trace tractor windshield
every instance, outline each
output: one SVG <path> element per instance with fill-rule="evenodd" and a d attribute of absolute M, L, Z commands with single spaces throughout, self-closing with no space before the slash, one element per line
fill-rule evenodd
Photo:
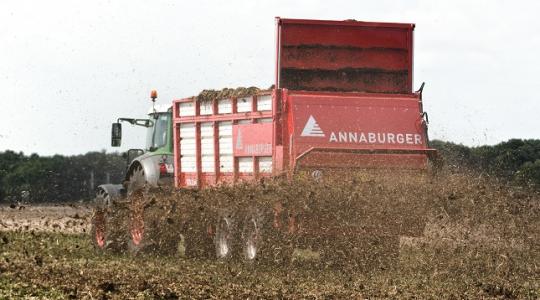
<path fill-rule="evenodd" d="M 170 114 L 166 113 L 162 113 L 164 114 L 160 114 L 154 115 L 154 121 L 152 126 L 148 127 L 146 143 L 146 148 L 151 151 L 153 151 L 166 145 L 167 141 L 168 127 L 169 118 Z"/>

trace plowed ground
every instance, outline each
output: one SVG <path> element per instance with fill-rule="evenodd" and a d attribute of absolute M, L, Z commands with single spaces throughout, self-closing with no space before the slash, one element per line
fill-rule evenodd
<path fill-rule="evenodd" d="M 362 270 L 346 263 L 340 266 L 325 263 L 316 252 L 305 249 L 295 249 L 292 262 L 286 265 L 248 264 L 236 261 L 221 262 L 210 259 L 184 258 L 180 252 L 171 256 L 112 254 L 98 254 L 91 244 L 87 234 L 68 230 L 53 232 L 30 227 L 0 232 L 0 298 L 86 298 L 90 299 L 161 298 L 169 299 L 186 298 L 402 298 L 540 298 L 540 195 L 535 191 L 498 184 L 489 179 L 460 174 L 444 174 L 435 181 L 419 182 L 417 186 L 396 181 L 394 186 L 385 185 L 362 178 L 336 185 L 330 183 L 319 189 L 310 184 L 300 185 L 298 194 L 292 194 L 291 190 L 282 193 L 295 200 L 310 201 L 309 195 L 318 201 L 318 205 L 309 210 L 310 214 L 320 214 L 323 220 L 332 209 L 342 213 L 344 208 L 328 203 L 351 203 L 358 199 L 359 203 L 377 195 L 382 203 L 402 200 L 421 210 L 427 221 L 422 237 L 400 236 L 399 261 L 396 268 Z M 26 219 L 25 210 L 17 210 L 19 223 Z M 80 220 L 88 225 L 89 218 L 78 215 Z M 259 193 L 265 195 L 264 189 L 276 189 L 270 184 Z M 303 203 L 304 210 L 312 205 Z M 219 193 L 232 195 L 222 189 Z M 196 197 L 206 197 L 205 192 Z M 1 214 L 4 223 L 6 214 Z"/>

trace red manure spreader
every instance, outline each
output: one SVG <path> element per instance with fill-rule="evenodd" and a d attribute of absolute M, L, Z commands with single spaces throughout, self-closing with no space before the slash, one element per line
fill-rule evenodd
<path fill-rule="evenodd" d="M 145 155 L 154 152 L 153 159 L 131 158 L 125 182 L 114 190 L 102 190 L 91 233 L 98 249 L 127 248 L 134 252 L 147 250 L 175 252 L 181 243 L 187 256 L 215 257 L 219 259 L 238 258 L 248 261 L 290 261 L 299 248 L 313 250 L 323 260 L 343 263 L 353 261 L 368 267 L 369 262 L 392 264 L 399 253 L 399 236 L 421 234 L 425 223 L 425 189 L 429 188 L 429 172 L 438 162 L 436 150 L 429 148 L 427 114 L 423 111 L 422 88 L 413 91 L 413 38 L 414 24 L 286 19 L 277 18 L 275 84 L 269 89 L 245 88 L 204 91 L 198 96 L 175 100 L 161 114 L 154 109 L 154 120 L 138 122 L 151 129 L 165 115 L 167 128 L 160 137 L 165 150 L 150 147 Z M 113 125 L 113 140 L 120 138 Z"/>
<path fill-rule="evenodd" d="M 292 173 L 300 167 L 317 170 L 321 168 L 389 168 L 426 169 L 429 156 L 436 152 L 428 147 L 426 114 L 423 110 L 421 92 L 413 92 L 413 25 L 348 21 L 325 21 L 277 19 L 277 51 L 275 88 L 259 94 L 222 99 L 200 100 L 196 97 L 173 101 L 175 183 L 177 187 L 195 186 L 200 187 L 251 178 Z"/>

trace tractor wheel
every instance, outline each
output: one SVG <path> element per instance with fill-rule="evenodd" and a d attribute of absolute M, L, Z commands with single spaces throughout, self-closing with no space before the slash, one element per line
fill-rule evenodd
<path fill-rule="evenodd" d="M 98 188 L 94 202 L 96 208 L 102 210 L 111 207 L 112 202 L 110 197 L 108 193 L 106 192 L 102 188 Z"/>
<path fill-rule="evenodd" d="M 147 187 L 144 172 L 141 166 L 137 166 L 132 172 L 129 178 L 129 182 L 127 188 L 127 194 L 130 206 L 130 215 L 128 233 L 129 237 L 128 244 L 128 249 L 130 253 L 135 254 L 140 252 L 149 246 L 147 237 L 148 233 L 145 234 L 145 222 L 144 218 L 145 202 L 145 196 Z"/>
<path fill-rule="evenodd" d="M 91 228 L 90 233 L 92 241 L 94 248 L 100 250 L 104 250 L 106 245 L 106 237 L 105 239 L 106 234 L 105 233 L 107 226 L 105 218 L 105 212 L 103 209 L 95 208 L 94 211 L 91 222 Z"/>
<path fill-rule="evenodd" d="M 96 206 L 91 221 L 91 228 L 90 232 L 92 243 L 95 249 L 102 252 L 107 250 L 115 252 L 120 252 L 124 250 L 126 246 L 125 241 L 125 233 L 127 214 L 127 209 L 118 205 L 111 203 L 109 195 L 104 190 L 98 190 L 96 197 Z"/>
<path fill-rule="evenodd" d="M 154 194 L 151 193 L 147 185 L 143 169 L 140 166 L 135 168 L 131 174 L 127 190 L 130 209 L 130 213 L 128 231 L 128 251 L 132 254 L 136 254 L 144 252 L 154 252 L 168 255 L 177 254 L 180 237 L 177 223 L 172 213 L 172 208 L 158 202 Z"/>
<path fill-rule="evenodd" d="M 171 215 L 170 208 L 156 204 L 156 199 L 152 197 L 150 201 L 146 201 L 143 203 L 131 203 L 130 216 L 130 227 L 129 234 L 128 249 L 131 254 L 147 253 L 149 252 L 167 255 L 173 255 L 177 253 L 179 244 L 181 240 L 179 225 L 177 221 Z"/>
<path fill-rule="evenodd" d="M 217 259 L 227 260 L 233 257 L 234 242 L 235 228 L 234 217 L 232 213 L 224 211 L 218 214 L 218 217 L 216 221 L 214 240 L 215 250 L 215 254 Z"/>

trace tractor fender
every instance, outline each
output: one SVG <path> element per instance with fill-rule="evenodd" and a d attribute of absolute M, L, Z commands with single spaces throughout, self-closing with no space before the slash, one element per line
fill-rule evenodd
<path fill-rule="evenodd" d="M 172 165 L 173 160 L 172 155 L 162 154 L 164 155 L 158 155 L 151 153 L 147 153 L 138 157 L 131 163 L 125 178 L 128 182 L 132 172 L 138 165 L 142 167 L 147 184 L 152 187 L 158 187 L 160 180 L 160 168 L 159 164 L 163 162 L 167 164 Z"/>
<path fill-rule="evenodd" d="M 113 202 L 123 197 L 124 193 L 124 188 L 122 184 L 102 184 L 97 187 L 97 194 L 101 191 L 105 192 L 109 197 L 107 198 L 109 199 L 105 199 L 98 197 L 96 197 L 96 201 L 105 201 L 108 203 L 97 203 L 95 204 L 99 207 L 106 207 L 110 206 Z"/>

